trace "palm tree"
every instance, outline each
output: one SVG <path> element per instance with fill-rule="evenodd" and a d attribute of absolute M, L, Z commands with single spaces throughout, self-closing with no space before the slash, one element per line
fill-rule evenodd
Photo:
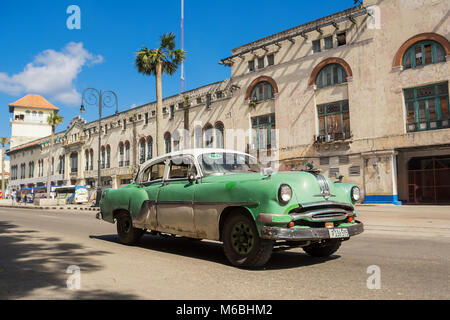
<path fill-rule="evenodd" d="M 159 156 L 164 153 L 163 138 L 161 130 L 162 108 L 162 74 L 174 75 L 178 67 L 185 59 L 185 51 L 181 50 L 175 50 L 175 36 L 172 32 L 167 34 L 163 34 L 160 38 L 161 43 L 159 48 L 153 49 L 148 49 L 147 47 L 143 46 L 136 54 L 135 66 L 137 67 L 139 73 L 146 75 L 156 75 L 156 92 L 157 98 L 156 121 L 156 135 L 157 155 Z"/>
<path fill-rule="evenodd" d="M 47 178 L 47 199 L 50 199 L 51 183 L 51 159 L 53 151 L 55 130 L 56 126 L 62 123 L 63 121 L 63 117 L 58 114 L 58 113 L 54 111 L 47 117 L 47 122 L 52 128 L 50 142 L 50 148 L 48 156 Z"/>
<path fill-rule="evenodd" d="M 6 137 L 2 137 L 0 138 L 0 142 L 2 145 L 2 155 L 1 164 L 2 182 L 1 186 L 2 194 L 2 199 L 5 199 L 5 176 L 4 167 L 5 149 L 5 144 L 7 144 L 9 143 L 9 139 Z"/>

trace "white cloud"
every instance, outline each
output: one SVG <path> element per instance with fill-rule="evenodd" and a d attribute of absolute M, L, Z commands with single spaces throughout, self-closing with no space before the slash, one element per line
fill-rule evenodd
<path fill-rule="evenodd" d="M 0 72 L 0 91 L 12 95 L 18 95 L 32 93 L 42 95 L 52 101 L 73 105 L 79 104 L 81 99 L 80 93 L 75 89 L 74 82 L 84 66 L 89 66 L 104 62 L 102 55 L 94 55 L 83 48 L 83 43 L 70 42 L 60 51 L 56 51 L 51 49 L 43 51 L 36 56 L 32 62 L 27 64 L 22 72 L 9 76 L 8 74 Z"/>

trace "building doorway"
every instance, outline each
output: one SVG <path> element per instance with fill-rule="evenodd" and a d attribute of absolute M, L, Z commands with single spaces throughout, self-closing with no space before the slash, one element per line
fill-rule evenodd
<path fill-rule="evenodd" d="M 445 156 L 425 157 L 412 158 L 408 163 L 408 191 L 409 203 L 420 204 L 450 204 L 450 155 Z"/>

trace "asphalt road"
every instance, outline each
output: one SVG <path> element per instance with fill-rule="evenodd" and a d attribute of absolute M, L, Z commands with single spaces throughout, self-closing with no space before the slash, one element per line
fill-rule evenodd
<path fill-rule="evenodd" d="M 344 243 L 336 254 L 328 258 L 311 258 L 298 249 L 286 252 L 274 253 L 266 268 L 262 270 L 241 270 L 229 265 L 223 253 L 221 244 L 207 241 L 196 242 L 180 238 L 173 239 L 145 235 L 139 247 L 129 247 L 118 244 L 114 225 L 95 219 L 95 214 L 87 212 L 51 211 L 0 208 L 0 299 L 355 299 L 450 299 L 450 207 L 401 207 L 360 207 L 361 220 L 366 221 L 366 232 Z M 69 290 L 66 285 L 69 275 L 67 268 L 74 265 L 80 268 L 81 286 L 80 290 Z M 368 266 L 378 266 L 381 273 L 381 289 L 367 289 Z"/>

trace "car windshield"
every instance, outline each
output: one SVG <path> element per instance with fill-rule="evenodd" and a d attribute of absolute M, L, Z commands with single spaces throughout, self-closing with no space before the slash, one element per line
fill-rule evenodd
<path fill-rule="evenodd" d="M 257 160 L 253 157 L 248 155 L 235 153 L 206 153 L 198 157 L 198 160 L 201 167 L 204 175 L 223 174 L 234 174 L 241 173 L 260 172 L 260 166 Z"/>

